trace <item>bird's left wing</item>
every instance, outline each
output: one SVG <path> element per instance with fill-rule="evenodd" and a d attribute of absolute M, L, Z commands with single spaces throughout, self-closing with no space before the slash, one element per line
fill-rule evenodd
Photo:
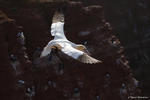
<path fill-rule="evenodd" d="M 73 48 L 72 46 L 68 45 L 64 47 L 61 49 L 62 52 L 71 57 L 75 59 L 79 59 L 77 58 L 83 54 L 83 52 Z"/>
<path fill-rule="evenodd" d="M 75 45 L 74 48 L 84 52 L 85 53 L 89 55 L 91 55 L 91 54 L 88 50 L 84 45 L 78 44 L 79 45 Z"/>
<path fill-rule="evenodd" d="M 79 61 L 84 63 L 91 64 L 101 63 L 103 62 L 92 57 L 85 53 L 82 54 L 84 55 L 79 56 L 78 59 Z"/>
<path fill-rule="evenodd" d="M 90 56 L 82 51 L 76 49 L 71 46 L 67 46 L 61 49 L 61 51 L 67 55 L 83 63 L 92 64 L 99 63 L 102 62 Z"/>

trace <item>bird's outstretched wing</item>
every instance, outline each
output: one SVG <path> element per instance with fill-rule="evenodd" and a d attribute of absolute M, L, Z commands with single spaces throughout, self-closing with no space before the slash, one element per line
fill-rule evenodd
<path fill-rule="evenodd" d="M 101 61 L 96 59 L 90 56 L 86 53 L 85 53 L 82 51 L 76 49 L 71 46 L 67 46 L 61 49 L 61 51 L 67 55 L 83 63 L 92 64 L 99 63 L 103 62 Z"/>
<path fill-rule="evenodd" d="M 44 48 L 42 52 L 40 57 L 42 58 L 42 57 L 46 56 L 51 53 L 51 49 L 55 49 L 60 50 L 62 49 L 61 45 L 54 43 L 56 44 L 52 44 L 51 40 Z"/>
<path fill-rule="evenodd" d="M 91 54 L 88 50 L 84 45 L 78 44 L 79 45 L 75 45 L 74 48 L 84 52 L 85 53 L 89 55 L 91 55 Z"/>
<path fill-rule="evenodd" d="M 82 54 L 84 55 L 78 56 L 80 57 L 76 60 L 80 60 L 79 61 L 84 63 L 91 64 L 101 63 L 103 62 L 92 57 L 85 53 Z"/>
<path fill-rule="evenodd" d="M 49 44 L 45 46 L 41 54 L 40 58 L 47 56 L 49 53 L 50 55 L 51 49 L 51 44 L 50 46 Z"/>

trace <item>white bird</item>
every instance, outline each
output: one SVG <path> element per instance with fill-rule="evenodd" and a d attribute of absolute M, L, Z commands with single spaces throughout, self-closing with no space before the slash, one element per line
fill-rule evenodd
<path fill-rule="evenodd" d="M 54 39 L 49 42 L 44 48 L 42 52 L 40 57 L 42 58 L 42 57 L 46 56 L 51 53 L 51 49 L 53 48 L 57 49 L 56 48 L 65 54 L 83 63 L 90 63 L 88 64 L 100 63 L 101 61 L 94 58 L 88 55 L 89 53 L 85 46 L 80 44 L 77 44 L 73 43 L 67 39 L 64 33 L 64 15 L 62 13 L 56 12 L 55 13 L 53 17 L 51 28 L 51 35 L 54 36 Z"/>

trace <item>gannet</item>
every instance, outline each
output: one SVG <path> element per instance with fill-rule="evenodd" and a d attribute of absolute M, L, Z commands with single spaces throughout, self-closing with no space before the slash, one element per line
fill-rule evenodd
<path fill-rule="evenodd" d="M 90 56 L 89 57 L 89 53 L 87 49 L 84 45 L 78 44 L 76 44 L 72 42 L 67 39 L 64 33 L 64 14 L 57 11 L 56 11 L 53 16 L 51 28 L 51 35 L 54 36 L 54 39 L 49 42 L 44 48 L 41 54 L 40 58 L 44 57 L 45 56 L 46 56 L 51 53 L 51 49 L 53 48 L 57 49 L 56 48 L 65 54 L 83 63 L 91 64 L 100 63 L 101 61 L 94 58 Z"/>

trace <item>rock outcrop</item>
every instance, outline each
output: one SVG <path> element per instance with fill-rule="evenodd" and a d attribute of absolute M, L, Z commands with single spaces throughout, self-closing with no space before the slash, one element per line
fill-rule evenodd
<path fill-rule="evenodd" d="M 105 15 L 107 20 L 113 25 L 113 29 L 114 33 L 119 38 L 125 49 L 126 56 L 130 62 L 131 69 L 133 70 L 134 75 L 140 82 L 140 86 L 143 91 L 144 95 L 150 96 L 150 87 L 149 85 L 150 83 L 150 77 L 149 79 L 150 71 L 150 51 L 149 47 L 150 39 L 150 25 L 149 23 L 150 19 L 150 15 L 149 11 L 150 7 L 150 1 L 148 0 L 131 0 L 133 1 L 125 0 L 121 0 L 123 1 L 118 0 L 110 1 L 111 0 L 106 0 L 105 3 Z"/>

